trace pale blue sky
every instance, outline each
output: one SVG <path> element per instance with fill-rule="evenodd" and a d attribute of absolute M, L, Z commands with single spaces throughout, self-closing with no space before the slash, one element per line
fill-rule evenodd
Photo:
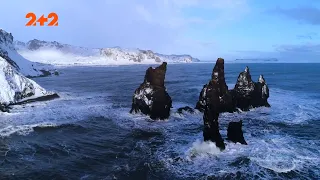
<path fill-rule="evenodd" d="M 13 33 L 15 39 L 26 41 L 33 39 L 48 40 L 88 47 L 106 47 L 119 46 L 129 48 L 151 49 L 157 52 L 169 54 L 190 54 L 203 60 L 211 60 L 221 57 L 231 60 L 235 58 L 278 58 L 282 61 L 307 62 L 320 62 L 320 0 L 97 0 L 93 1 L 83 0 L 72 1 L 60 0 L 51 1 L 41 0 L 16 0 L 1 2 L 0 21 L 0 28 Z M 29 12 L 33 12 L 39 15 L 55 12 L 59 15 L 59 27 L 25 27 L 27 20 L 24 15 Z"/>

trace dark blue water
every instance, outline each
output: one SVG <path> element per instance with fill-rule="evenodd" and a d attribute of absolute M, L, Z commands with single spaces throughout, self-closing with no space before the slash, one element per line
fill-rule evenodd
<path fill-rule="evenodd" d="M 228 122 L 242 119 L 244 123 L 244 135 L 248 143 L 247 146 L 227 142 L 226 151 L 220 152 L 213 143 L 203 143 L 202 138 L 202 113 L 177 115 L 174 110 L 185 105 L 194 106 L 197 100 L 202 87 L 209 80 L 214 64 L 169 64 L 166 79 L 166 87 L 173 100 L 173 107 L 170 119 L 166 121 L 152 121 L 146 116 L 129 114 L 133 92 L 143 80 L 147 65 L 111 67 L 88 67 L 60 68 L 60 76 L 33 79 L 47 89 L 58 92 L 62 98 L 47 102 L 39 102 L 22 106 L 16 106 L 11 113 L 0 113 L 0 179 L 161 179 L 282 179 L 286 178 L 301 179 L 318 179 L 320 175 L 320 132 L 320 64 L 249 64 L 253 79 L 257 81 L 259 74 L 263 74 L 269 86 L 271 94 L 269 100 L 272 108 L 258 108 L 248 112 L 221 115 L 220 120 L 222 137 L 226 138 L 226 129 Z M 245 68 L 246 64 L 225 64 L 227 84 L 232 89 L 239 73 Z"/>

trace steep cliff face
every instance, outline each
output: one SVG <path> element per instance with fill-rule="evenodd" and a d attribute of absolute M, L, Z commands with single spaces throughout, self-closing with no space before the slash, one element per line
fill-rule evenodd
<path fill-rule="evenodd" d="M 0 58 L 0 111 L 8 111 L 8 106 L 14 104 L 29 100 L 47 96 L 57 96 L 55 93 L 47 91 L 32 80 L 27 78 L 24 76 L 13 66 L 5 59 L 1 57 Z"/>
<path fill-rule="evenodd" d="M 0 29 L 0 57 L 4 59 L 13 66 L 13 67 L 24 75 L 33 77 L 36 76 L 45 76 L 54 73 L 54 69 L 52 65 L 47 65 L 39 63 L 32 62 L 28 60 L 22 56 L 16 51 L 15 46 L 14 39 L 12 34 Z"/>
<path fill-rule="evenodd" d="M 136 64 L 155 64 L 164 62 L 173 63 L 186 63 L 199 62 L 200 60 L 193 57 L 189 55 L 167 55 L 156 53 L 150 50 L 132 49 L 127 49 L 118 47 L 104 48 L 89 48 L 74 46 L 67 44 L 63 44 L 55 41 L 51 42 L 46 41 L 42 41 L 34 39 L 26 43 L 18 41 L 15 42 L 15 46 L 22 55 L 37 62 L 52 64 L 57 65 L 107 65 Z"/>

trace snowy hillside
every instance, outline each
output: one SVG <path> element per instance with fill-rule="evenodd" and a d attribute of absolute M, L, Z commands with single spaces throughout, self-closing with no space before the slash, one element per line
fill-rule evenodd
<path fill-rule="evenodd" d="M 26 43 L 18 41 L 15 42 L 15 46 L 19 53 L 26 58 L 36 62 L 51 64 L 56 65 L 112 65 L 135 64 L 139 63 L 144 64 L 151 64 L 160 63 L 164 61 L 171 63 L 183 63 L 198 62 L 199 60 L 188 55 L 164 55 L 156 53 L 150 50 L 130 49 L 125 49 L 117 47 L 109 48 L 91 48 L 79 47 L 66 44 L 62 44 L 55 41 L 51 42 L 36 40 L 36 39 L 30 41 Z"/>
<path fill-rule="evenodd" d="M 51 74 L 53 71 L 53 66 L 49 65 L 46 65 L 39 63 L 32 62 L 28 60 L 23 57 L 16 51 L 15 46 L 13 43 L 13 38 L 12 34 L 0 29 L 0 57 L 4 59 L 20 72 L 25 75 L 28 76 L 42 76 Z"/>
<path fill-rule="evenodd" d="M 0 88 L 1 86 L 0 93 L 0 111 L 6 111 L 6 107 L 11 104 L 15 104 L 24 101 L 41 97 L 55 95 L 54 93 L 50 92 L 48 92 L 32 80 L 31 80 L 27 78 L 17 71 L 17 69 L 10 64 L 12 63 L 8 63 L 4 58 L 0 57 Z"/>

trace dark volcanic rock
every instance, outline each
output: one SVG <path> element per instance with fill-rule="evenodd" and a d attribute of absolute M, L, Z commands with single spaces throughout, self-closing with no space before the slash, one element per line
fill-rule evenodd
<path fill-rule="evenodd" d="M 225 145 L 223 140 L 219 131 L 219 125 L 218 121 L 219 113 L 215 105 L 213 104 L 208 104 L 205 109 L 203 117 L 204 122 L 204 126 L 203 133 L 204 141 L 211 141 L 216 143 L 216 146 L 223 150 L 225 149 Z"/>
<path fill-rule="evenodd" d="M 0 111 L 5 112 L 9 112 L 10 107 L 9 109 L 9 107 L 4 105 L 0 103 Z"/>
<path fill-rule="evenodd" d="M 226 149 L 222 138 L 219 132 L 219 126 L 218 121 L 219 113 L 223 111 L 229 110 L 230 106 L 232 103 L 232 99 L 231 95 L 228 90 L 228 88 L 225 82 L 224 73 L 224 59 L 218 57 L 218 59 L 212 73 L 212 78 L 209 83 L 205 85 L 200 94 L 199 101 L 196 106 L 196 108 L 204 112 L 203 121 L 204 119 L 204 129 L 203 134 L 205 142 L 209 140 L 215 142 L 218 148 L 222 149 Z"/>
<path fill-rule="evenodd" d="M 54 94 L 50 94 L 43 96 L 31 99 L 24 100 L 16 103 L 8 104 L 10 105 L 5 105 L 0 103 L 0 111 L 5 112 L 10 112 L 10 108 L 11 110 L 12 106 L 17 105 L 21 105 L 29 103 L 37 102 L 42 101 L 47 101 L 55 99 L 61 97 L 56 93 L 52 93 Z"/>
<path fill-rule="evenodd" d="M 134 113 L 141 112 L 144 114 L 148 115 L 153 119 L 167 119 L 170 114 L 170 109 L 172 106 L 172 102 L 171 98 L 167 92 L 164 83 L 167 64 L 165 61 L 164 63 L 155 69 L 151 67 L 148 68 L 145 75 L 144 82 L 140 86 L 140 87 L 135 90 L 133 97 L 132 109 L 131 109 L 130 113 Z"/>
<path fill-rule="evenodd" d="M 234 96 L 234 101 L 237 107 L 241 109 L 246 111 L 249 110 L 253 96 L 255 85 L 251 78 L 251 75 L 248 67 L 246 67 L 244 71 L 239 74 L 235 87 L 233 90 Z"/>
<path fill-rule="evenodd" d="M 228 126 L 227 133 L 227 139 L 235 143 L 239 142 L 239 143 L 247 145 L 247 143 L 244 138 L 243 136 L 242 125 L 242 121 L 238 121 L 240 122 L 230 122 Z"/>
<path fill-rule="evenodd" d="M 252 103 L 253 107 L 258 107 L 263 106 L 270 107 L 270 105 L 267 100 L 269 97 L 269 89 L 263 76 L 264 75 L 260 75 L 258 82 L 255 83 L 255 89 L 253 95 L 253 101 Z"/>
<path fill-rule="evenodd" d="M 218 107 L 218 111 L 221 112 L 233 112 L 235 111 L 235 107 L 232 101 L 232 95 L 228 90 L 228 86 L 226 85 L 224 71 L 224 59 L 220 58 L 218 58 L 215 66 L 212 73 L 212 79 L 209 83 L 209 84 L 204 85 L 202 91 L 201 91 L 199 96 L 199 100 L 197 103 L 195 108 L 202 112 L 204 112 L 205 108 L 208 103 L 208 99 L 210 99 L 212 95 L 210 93 L 212 90 L 212 80 L 216 81 L 215 82 L 216 90 L 217 92 L 215 93 L 219 99 L 215 102 L 219 104 Z"/>
<path fill-rule="evenodd" d="M 178 113 L 182 114 L 184 110 L 185 111 L 190 113 L 194 113 L 194 109 L 188 106 L 184 106 L 186 107 L 182 107 L 177 110 Z"/>
<path fill-rule="evenodd" d="M 224 112 L 236 112 L 238 107 L 242 110 L 248 110 L 253 107 L 266 106 L 270 106 L 267 100 L 269 96 L 269 89 L 262 75 L 260 77 L 258 82 L 256 83 L 252 81 L 250 72 L 248 67 L 245 68 L 245 71 L 240 73 L 234 89 L 230 90 L 229 91 L 225 81 L 224 66 L 224 59 L 218 57 L 218 59 L 213 70 L 211 79 L 208 84 L 204 85 L 202 90 L 199 96 L 199 100 L 196 105 L 196 109 L 204 113 L 203 119 L 204 121 L 204 128 L 203 132 L 204 140 L 216 142 L 217 147 L 218 147 L 222 150 L 226 147 L 219 132 L 219 122 L 218 124 L 219 113 Z M 242 121 L 238 122 L 233 122 L 229 124 L 228 131 L 228 139 L 234 142 L 239 142 L 243 144 L 247 144 L 243 137 L 242 126 Z"/>
<path fill-rule="evenodd" d="M 60 96 L 56 93 L 52 93 L 54 94 L 51 94 L 35 98 L 22 101 L 21 101 L 17 103 L 11 105 L 20 105 L 34 102 L 47 101 L 54 100 L 52 99 L 60 98 Z"/>
<path fill-rule="evenodd" d="M 252 81 L 250 72 L 248 67 L 246 67 L 244 72 L 241 72 L 238 77 L 237 82 L 234 89 L 230 91 L 233 97 L 233 101 L 234 105 L 244 111 L 248 111 L 251 108 L 263 106 L 270 107 L 269 102 L 268 104 L 267 100 L 269 96 L 269 90 L 267 85 L 262 75 L 260 75 L 259 81 L 256 83 Z"/>

